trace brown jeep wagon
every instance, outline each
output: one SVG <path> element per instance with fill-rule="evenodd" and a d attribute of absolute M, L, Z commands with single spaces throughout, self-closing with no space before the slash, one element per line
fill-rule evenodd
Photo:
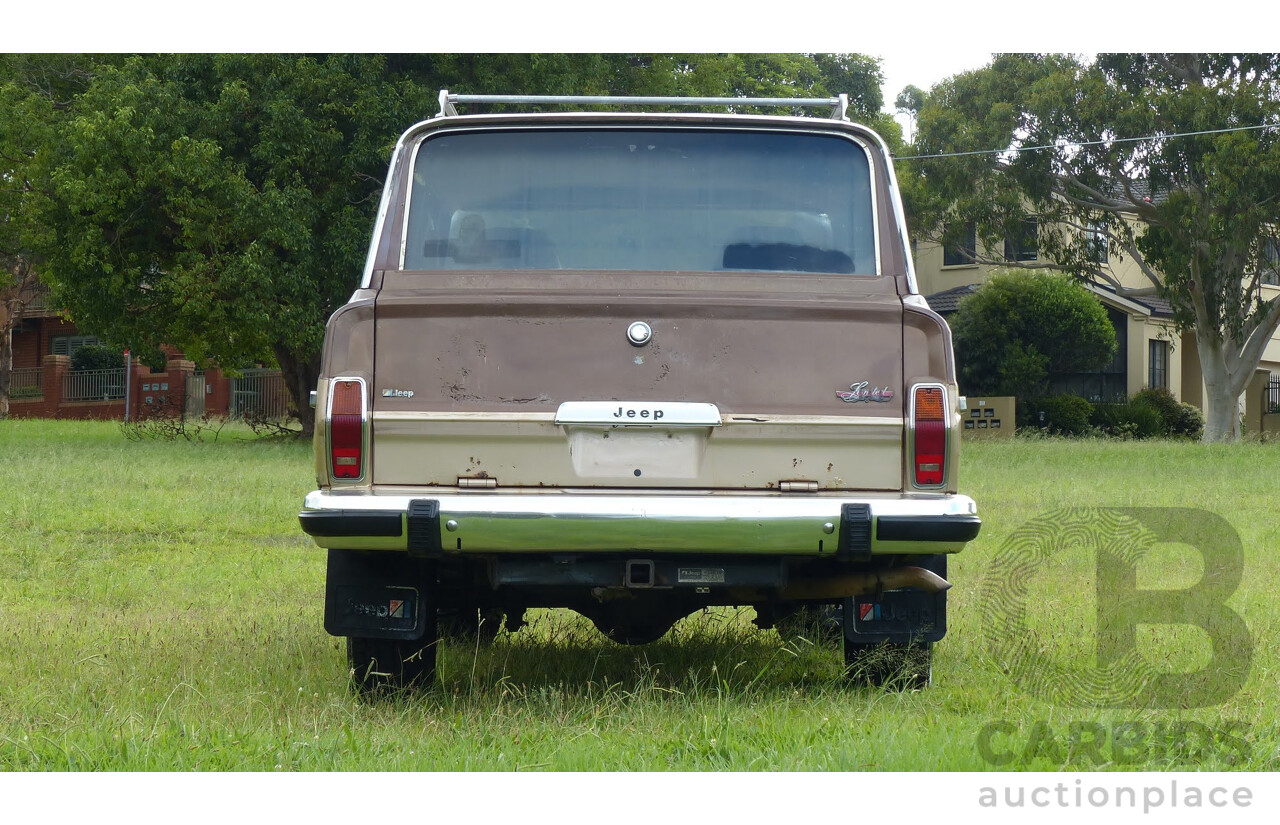
<path fill-rule="evenodd" d="M 300 524 L 328 554 L 325 628 L 345 638 L 357 687 L 432 679 L 440 635 L 520 627 L 527 608 L 570 607 L 619 644 L 656 641 L 682 617 L 711 605 L 752 606 L 761 628 L 821 605 L 839 605 L 849 671 L 883 679 L 889 670 L 856 666 L 885 652 L 912 664 L 912 682 L 927 682 L 930 645 L 945 634 L 946 558 L 978 534 L 975 501 L 957 493 L 959 399 L 948 327 L 918 293 L 891 157 L 878 135 L 844 117 L 845 99 L 797 100 L 461 96 L 442 92 L 440 114 L 407 130 L 394 151 L 361 285 L 328 324 L 316 404 L 315 466 L 319 488 L 306 497 Z M 815 106 L 831 109 L 831 118 L 651 111 L 678 107 Z M 528 106 L 622 104 L 645 112 L 591 111 L 458 115 L 456 104 Z"/>

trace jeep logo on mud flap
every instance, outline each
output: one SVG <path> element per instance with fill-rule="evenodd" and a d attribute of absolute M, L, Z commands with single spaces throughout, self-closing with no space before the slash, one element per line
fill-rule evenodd
<path fill-rule="evenodd" d="M 930 606 L 910 606 L 896 602 L 886 603 L 858 603 L 858 618 L 860 622 L 894 621 L 899 622 L 906 622 L 919 627 L 931 625 L 934 620 L 934 612 Z"/>
<path fill-rule="evenodd" d="M 348 612 L 355 615 L 382 618 L 406 618 L 405 600 L 393 599 L 383 603 L 358 602 L 350 598 L 347 603 Z"/>

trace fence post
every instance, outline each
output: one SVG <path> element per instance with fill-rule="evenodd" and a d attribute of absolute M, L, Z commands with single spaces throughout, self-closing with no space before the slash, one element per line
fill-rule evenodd
<path fill-rule="evenodd" d="M 48 417 L 57 418 L 59 409 L 62 403 L 63 383 L 64 374 L 70 370 L 70 357 L 65 355 L 45 355 L 43 360 L 42 379 L 43 408 Z"/>
<path fill-rule="evenodd" d="M 177 410 L 180 418 L 185 418 L 186 404 L 186 397 L 188 381 L 195 368 L 194 361 L 180 359 L 170 359 L 166 368 L 169 375 L 169 383 L 170 389 L 168 397 L 171 407 Z"/>

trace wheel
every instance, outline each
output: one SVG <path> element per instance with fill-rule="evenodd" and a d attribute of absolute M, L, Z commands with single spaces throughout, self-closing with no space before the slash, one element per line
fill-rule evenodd
<path fill-rule="evenodd" d="M 347 637 L 347 655 L 353 687 L 359 693 L 369 693 L 381 690 L 414 687 L 428 687 L 434 684 L 438 644 L 435 630 L 432 626 L 423 638 L 415 641 Z"/>
<path fill-rule="evenodd" d="M 438 633 L 441 638 L 463 641 L 478 641 L 483 644 L 492 643 L 503 624 L 505 612 L 499 608 L 440 608 L 437 613 Z"/>
<path fill-rule="evenodd" d="M 792 612 L 779 617 L 775 622 L 775 627 L 783 639 L 802 638 L 818 644 L 831 643 L 843 637 L 843 628 L 841 606 L 830 604 L 818 604 L 816 605 L 804 605 Z"/>
<path fill-rule="evenodd" d="M 844 655 L 847 678 L 856 683 L 901 690 L 924 689 L 932 683 L 932 642 L 923 642 L 906 644 L 888 642 L 873 644 L 850 642 L 846 636 L 844 643 Z"/>

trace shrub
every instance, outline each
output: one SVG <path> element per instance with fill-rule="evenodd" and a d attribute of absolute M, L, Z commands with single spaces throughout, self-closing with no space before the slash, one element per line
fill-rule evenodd
<path fill-rule="evenodd" d="M 1019 426 L 1046 430 L 1051 433 L 1066 435 L 1084 435 L 1088 430 L 1093 406 L 1088 400 L 1074 395 L 1062 394 L 1044 396 L 1027 400 L 1018 406 L 1018 420 Z M 1039 416 L 1043 412 L 1043 419 Z"/>
<path fill-rule="evenodd" d="M 1123 438 L 1151 438 L 1167 433 L 1160 412 L 1148 403 L 1139 399 L 1135 398 L 1122 403 L 1100 404 L 1095 407 L 1089 422 L 1100 431 L 1111 436 Z"/>
<path fill-rule="evenodd" d="M 1132 397 L 1131 402 L 1144 404 L 1152 408 L 1159 414 L 1161 421 L 1161 433 L 1165 435 L 1173 434 L 1174 429 L 1182 414 L 1179 403 L 1169 390 L 1162 388 L 1145 388 Z"/>
<path fill-rule="evenodd" d="M 959 383 L 965 395 L 1017 396 L 1020 403 L 1044 393 L 1055 377 L 1101 369 L 1112 360 L 1117 347 L 1116 334 L 1103 305 L 1081 285 L 1065 275 L 1022 271 L 996 271 L 977 291 L 962 300 L 950 322 L 953 333 Z"/>
<path fill-rule="evenodd" d="M 1205 421 L 1202 411 L 1195 406 L 1185 403 L 1180 403 L 1177 417 L 1171 429 L 1171 435 L 1198 440 L 1203 436 Z"/>
<path fill-rule="evenodd" d="M 85 371 L 119 369 L 125 366 L 123 352 L 100 344 L 90 344 L 79 347 L 71 355 L 70 363 L 72 371 Z"/>

